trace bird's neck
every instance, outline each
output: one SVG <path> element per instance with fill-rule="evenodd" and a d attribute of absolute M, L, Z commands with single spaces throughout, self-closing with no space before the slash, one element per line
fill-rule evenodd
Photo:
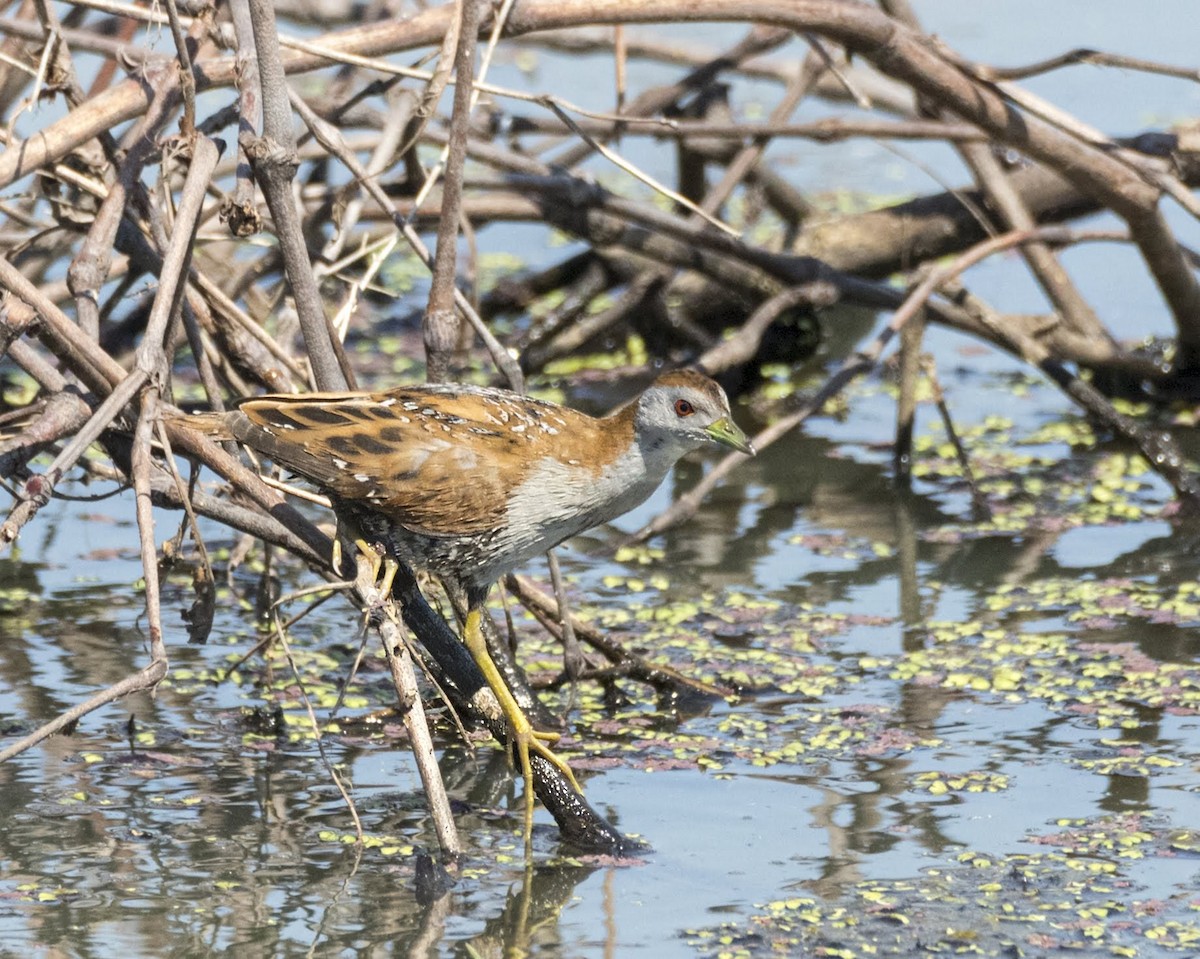
<path fill-rule="evenodd" d="M 589 497 L 594 499 L 597 522 L 605 522 L 640 504 L 657 488 L 684 452 L 663 438 L 648 437 L 637 429 L 637 407 L 636 402 L 599 421 L 608 454 L 595 474 Z"/>
<path fill-rule="evenodd" d="M 504 530 L 505 548 L 514 566 L 571 536 L 614 519 L 645 501 L 661 482 L 681 453 L 640 441 L 635 425 L 636 410 L 627 408 L 595 422 L 596 430 L 584 430 L 591 445 L 591 463 L 548 457 L 532 465 L 526 479 L 510 496 Z M 493 572 L 490 568 L 481 572 L 481 580 Z M 586 438 L 581 434 L 574 439 L 581 441 Z"/>

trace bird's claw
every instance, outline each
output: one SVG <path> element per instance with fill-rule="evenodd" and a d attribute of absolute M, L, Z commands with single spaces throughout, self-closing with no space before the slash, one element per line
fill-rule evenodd
<path fill-rule="evenodd" d="M 520 712 L 518 720 L 510 716 L 509 722 L 512 745 L 516 753 L 525 791 L 524 800 L 524 835 L 527 846 L 531 840 L 534 808 L 535 784 L 530 755 L 535 753 L 556 768 L 567 780 L 576 793 L 582 793 L 582 789 L 567 762 L 559 757 L 547 744 L 558 742 L 561 737 L 559 733 L 534 729 L 524 714 Z"/>
<path fill-rule="evenodd" d="M 364 596 L 374 593 L 374 598 L 371 604 L 372 608 L 383 606 L 391 596 L 392 585 L 399 568 L 397 561 L 363 539 L 355 539 L 355 545 L 358 551 L 358 574 L 356 580 L 358 587 Z"/>
<path fill-rule="evenodd" d="M 556 755 L 547 744 L 557 742 L 561 736 L 556 732 L 546 732 L 534 729 L 510 691 L 491 658 L 480 628 L 481 611 L 473 607 L 468 613 L 464 627 L 464 642 L 495 695 L 507 724 L 510 744 L 516 756 L 525 789 L 524 806 L 524 836 L 527 854 L 531 845 L 535 790 L 535 783 L 530 756 L 532 751 L 555 767 L 568 781 L 576 793 L 583 792 L 568 764 Z"/>

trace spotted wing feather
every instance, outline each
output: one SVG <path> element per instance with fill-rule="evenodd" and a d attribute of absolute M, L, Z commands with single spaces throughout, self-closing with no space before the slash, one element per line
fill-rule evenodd
<path fill-rule="evenodd" d="M 426 388 L 375 393 L 334 393 L 260 397 L 245 401 L 227 419 L 230 432 L 241 441 L 337 497 L 372 508 L 411 531 L 436 536 L 481 534 L 504 524 L 508 492 L 545 443 L 545 432 L 527 427 L 524 418 L 552 415 L 559 420 L 563 408 L 522 400 L 518 409 L 504 391 L 451 389 L 441 390 Z"/>

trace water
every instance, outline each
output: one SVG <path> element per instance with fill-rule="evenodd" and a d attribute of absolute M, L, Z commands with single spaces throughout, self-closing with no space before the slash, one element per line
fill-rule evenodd
<path fill-rule="evenodd" d="M 380 844 L 361 853 L 344 843 L 352 824 L 299 718 L 274 737 L 264 716 L 295 701 L 295 683 L 282 660 L 242 666 L 240 683 L 209 681 L 256 642 L 252 616 L 231 600 L 250 591 L 254 575 L 242 569 L 204 647 L 180 642 L 187 577 L 172 577 L 165 595 L 174 677 L 155 699 L 136 697 L 88 716 L 73 736 L 56 738 L 0 769 L 0 803 L 10 811 L 3 834 L 0 921 L 6 942 L 43 955 L 58 947 L 74 954 L 383 954 L 412 945 L 435 922 L 439 955 L 520 946 L 540 955 L 697 955 L 697 934 L 758 914 L 763 903 L 810 895 L 826 905 L 855 899 L 866 881 L 895 881 L 958 867 L 964 852 L 997 858 L 1039 854 L 1067 820 L 1099 825 L 1134 813 L 1155 834 L 1159 852 L 1134 861 L 1096 850 L 1094 861 L 1115 864 L 1131 902 L 1178 899 L 1197 877 L 1195 856 L 1170 849 L 1171 836 L 1200 820 L 1192 773 L 1200 754 L 1192 694 L 1176 689 L 1165 707 L 1118 697 L 1092 707 L 1085 681 L 1104 657 L 1068 662 L 1057 654 L 1125 643 L 1152 666 L 1173 662 L 1200 689 L 1191 614 L 1124 615 L 1139 602 L 1176 597 L 1193 580 L 1192 530 L 1159 519 L 1163 491 L 1148 479 L 1133 497 L 1148 509 L 1145 521 L 1070 527 L 1056 534 L 946 536 L 947 522 L 966 523 L 961 496 L 948 484 L 920 484 L 913 498 L 892 496 L 876 448 L 810 435 L 766 453 L 686 526 L 663 537 L 664 558 L 645 565 L 607 560 L 616 531 L 587 536 L 563 556 L 578 598 L 631 633 L 630 643 L 708 680 L 743 676 L 744 697 L 673 714 L 643 702 L 612 717 L 584 693 L 577 717 L 589 755 L 617 756 L 621 763 L 584 774 L 589 800 L 624 830 L 647 838 L 654 850 L 633 865 L 557 861 L 553 826 L 539 809 L 536 870 L 521 868 L 518 802 L 501 756 L 484 745 L 472 755 L 451 744 L 441 760 L 469 851 L 468 868 L 439 917 L 413 898 L 414 854 L 433 844 L 411 762 L 394 729 L 350 723 L 389 701 L 377 667 L 367 669 L 340 735 L 327 736 L 327 750 L 350 782 L 368 834 Z M 27 591 L 4 606 L 6 686 L 0 710 L 10 723 L 44 719 L 143 662 L 135 532 L 119 501 L 53 504 L 2 573 Z M 293 629 L 293 645 L 313 697 L 328 695 L 322 681 L 344 676 L 356 642 L 349 609 L 333 602 Z M 1054 591 L 1062 584 L 1117 580 L 1141 584 L 1133 599 L 1108 602 L 1114 622 L 1072 621 L 1092 600 Z M 813 433 L 861 432 L 891 401 L 871 385 L 855 393 L 848 423 L 820 422 Z M 962 676 L 988 675 L 1003 662 L 1018 671 L 1018 690 L 972 689 Z M 691 602 L 699 608 L 678 630 L 638 619 Z M 1029 592 L 1033 609 L 995 607 L 1005 583 Z M 930 777 L 974 776 L 979 789 L 929 790 Z M 668 501 L 666 490 L 618 525 L 633 530 Z M 1000 395 L 1006 381 L 977 378 L 974 395 Z M 953 651 L 942 683 L 923 661 Z M 988 631 L 1004 634 L 1015 650 L 992 656 Z M 1039 386 L 1035 408 L 1053 405 L 1054 393 Z M 1058 647 L 1019 648 L 1064 636 Z M 1180 765 L 1145 766 L 1146 756 Z"/>

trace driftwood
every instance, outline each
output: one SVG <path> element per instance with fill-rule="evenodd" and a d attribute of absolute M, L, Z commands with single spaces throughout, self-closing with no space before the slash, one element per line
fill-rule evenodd
<path fill-rule="evenodd" d="M 1103 427 L 1135 444 L 1189 506 L 1200 504 L 1200 488 L 1170 439 L 1113 410 L 1106 391 L 1156 401 L 1195 393 L 1200 373 L 1200 295 L 1194 255 L 1180 244 L 1160 211 L 1167 196 L 1195 217 L 1195 133 L 1155 131 L 1117 141 L 1027 94 L 1018 80 L 1080 61 L 1193 78 L 1195 71 L 1082 50 L 1009 71 L 967 61 L 922 31 L 905 0 L 860 4 L 834 0 L 526 0 L 513 4 L 461 0 L 338 29 L 353 16 L 349 3 L 295 6 L 258 0 L 153 6 L 76 3 L 65 25 L 47 3 L 31 0 L 1 19 L 0 106 L 6 121 L 0 183 L 9 192 L 0 233 L 0 360 L 38 384 L 37 399 L 0 424 L 0 470 L 14 501 L 0 527 L 0 549 L 13 542 L 94 446 L 104 451 L 106 473 L 132 487 L 146 573 L 150 664 L 1 752 L 10 757 L 111 699 L 157 685 L 168 669 L 168 644 L 157 602 L 157 550 L 150 504 L 188 510 L 277 546 L 329 579 L 353 579 L 355 570 L 334 568 L 330 541 L 232 451 L 177 426 L 179 385 L 194 382 L 214 410 L 248 391 L 351 388 L 362 374 L 344 340 L 373 338 L 375 276 L 390 249 L 405 245 L 431 270 L 432 284 L 411 341 L 433 379 L 451 378 L 474 343 L 513 389 L 552 360 L 635 328 L 665 363 L 697 362 L 718 375 L 755 364 L 764 337 L 799 308 L 816 314 L 838 303 L 893 313 L 885 333 L 847 358 L 823 390 L 754 437 L 760 448 L 788 434 L 852 377 L 869 370 L 905 323 L 901 422 L 909 422 L 922 323 L 949 324 L 1035 366 Z M 810 199 L 762 160 L 765 144 L 781 136 L 827 142 L 862 136 L 952 143 L 971 179 L 960 188 L 862 213 L 816 219 Z M 1096 241 L 1128 243 L 1138 251 L 1176 328 L 1171 363 L 1131 350 L 1110 335 L 1057 257 L 1064 246 Z M 499 88 L 485 74 L 497 44 L 612 53 L 620 77 L 630 56 L 656 60 L 677 79 L 656 89 L 613 92 L 619 111 L 591 113 L 552 95 Z M 588 245 L 553 267 L 476 291 L 456 242 L 491 223 L 538 221 Z M 406 575 L 393 597 L 454 708 L 505 734 L 471 659 Z M 1047 297 L 1044 316 L 1006 315 L 970 294 L 961 275 L 973 262 L 1016 250 Z M 540 760 L 537 791 L 570 840 L 589 849 L 621 850 L 623 838 Z M 744 26 L 728 50 L 709 50 L 611 30 L 611 26 L 707 20 Z M 732 117 L 722 85 L 746 76 L 777 82 L 782 90 L 767 122 Z M 523 583 L 518 594 L 568 647 L 566 679 L 588 678 L 573 620 Z M 391 618 L 380 628 L 406 718 L 417 686 L 411 659 Z M 631 189 L 661 192 L 669 209 L 599 187 L 579 166 L 597 154 L 616 165 Z M 623 161 L 621 143 L 652 137 L 677 170 L 669 184 Z M 649 536 L 684 518 L 740 460 L 733 455 L 639 536 Z M 688 683 L 589 637 L 624 675 L 665 688 Z M 175 469 L 175 454 L 208 469 L 238 493 L 236 500 L 189 488 Z M 802 108 L 814 97 L 875 107 L 876 115 L 804 121 Z M 494 321 L 553 295 L 561 301 L 546 317 L 501 337 Z M 422 720 L 409 725 L 432 800 L 439 791 Z M 1104 209 L 1125 226 L 1102 234 L 1063 225 Z M 460 850 L 443 802 L 437 832 L 447 862 Z M 66 105 L 61 117 L 38 127 L 32 108 L 51 97 Z M 744 239 L 764 216 L 779 224 L 766 243 Z M 736 230 L 723 220 L 736 193 L 748 212 Z M 317 39 L 299 39 L 284 18 L 321 25 Z M 144 45 L 165 24 L 175 56 Z M 73 55 L 87 51 L 100 66 L 81 78 Z M 438 53 L 430 70 L 409 67 L 416 52 Z M 1024 159 L 1013 169 L 996 157 L 999 147 Z M 366 583 L 353 593 L 362 607 L 376 599 Z M 155 295 L 135 294 L 147 276 L 158 280 Z M 443 89 L 453 82 L 452 106 L 439 106 Z M 909 288 L 886 279 L 901 271 L 912 279 Z"/>

